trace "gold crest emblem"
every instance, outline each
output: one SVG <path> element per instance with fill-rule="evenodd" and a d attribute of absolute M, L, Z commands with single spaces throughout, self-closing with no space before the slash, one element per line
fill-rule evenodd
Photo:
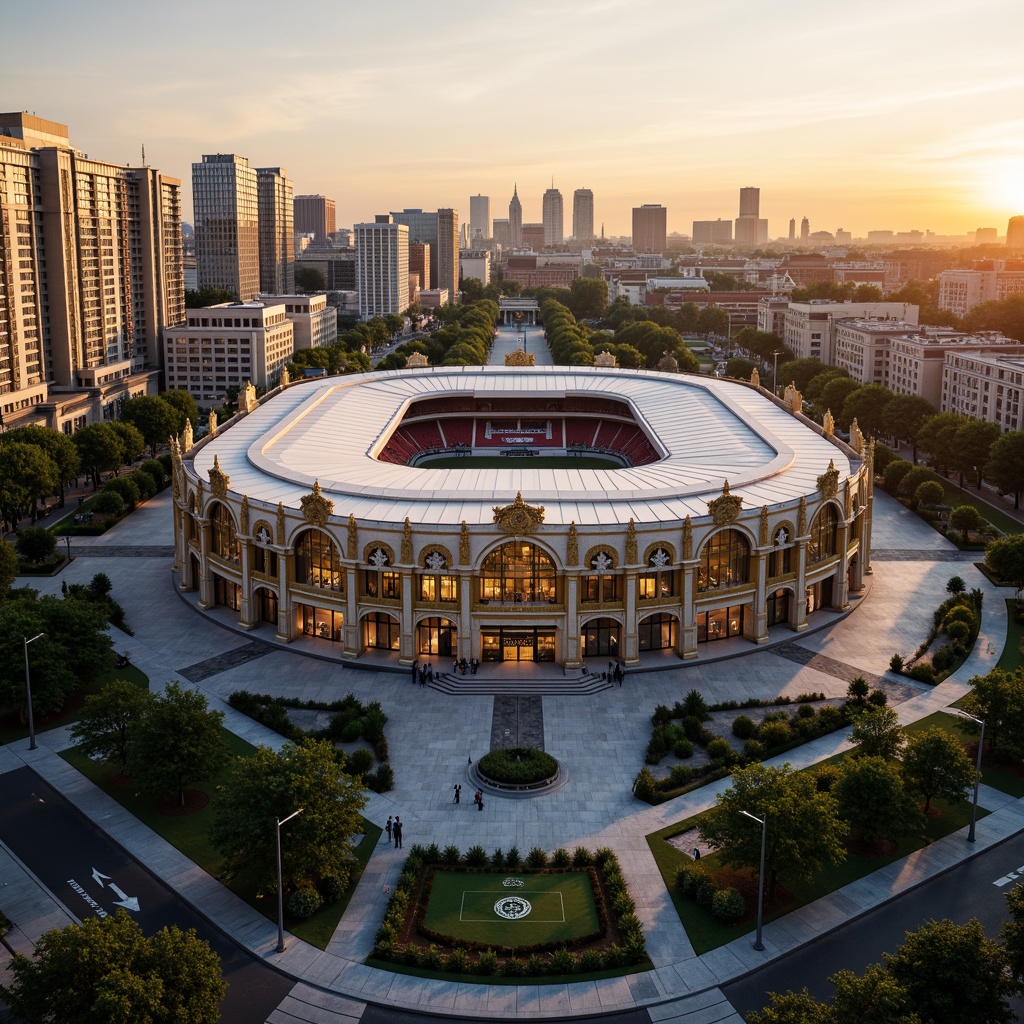
<path fill-rule="evenodd" d="M 502 507 L 493 507 L 494 516 L 493 520 L 504 532 L 516 535 L 524 535 L 534 533 L 544 521 L 545 509 L 541 506 L 531 506 L 525 503 L 519 491 L 513 504 Z"/>

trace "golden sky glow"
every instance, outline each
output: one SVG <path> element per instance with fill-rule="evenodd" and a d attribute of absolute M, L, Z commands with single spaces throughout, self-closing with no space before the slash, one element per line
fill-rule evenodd
<path fill-rule="evenodd" d="M 566 200 L 566 232 L 571 231 L 572 191 L 583 186 L 595 192 L 595 222 L 611 234 L 630 232 L 630 207 L 652 202 L 668 207 L 668 230 L 689 233 L 693 219 L 738 216 L 738 188 L 756 184 L 772 238 L 787 233 L 789 217 L 809 217 L 812 230 L 929 229 L 944 235 L 995 226 L 1003 235 L 1009 215 L 1024 214 L 1024 4 L 1017 0 L 867 0 L 838 6 L 798 0 L 779 6 L 752 0 L 528 0 L 518 3 L 311 0 L 288 7 L 263 1 L 185 0 L 170 6 L 112 0 L 91 4 L 37 0 L 9 6 L 4 18 L 3 105 L 69 124 L 73 144 L 101 159 L 138 164 L 143 143 L 148 163 L 184 180 L 186 219 L 191 220 L 190 167 L 205 152 L 239 152 L 254 166 L 284 166 L 298 193 L 323 193 L 337 200 L 339 226 L 396 208 L 455 206 L 468 221 L 470 194 L 490 195 L 492 217 L 504 215 L 517 182 L 525 221 L 541 220 L 541 197 L 552 177 Z"/>

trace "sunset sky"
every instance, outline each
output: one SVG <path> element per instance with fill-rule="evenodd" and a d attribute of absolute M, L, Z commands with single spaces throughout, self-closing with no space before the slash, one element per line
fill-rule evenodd
<path fill-rule="evenodd" d="M 737 217 L 739 187 L 757 185 L 771 237 L 787 233 L 789 217 L 809 216 L 812 230 L 926 229 L 952 235 L 994 226 L 1003 235 L 1009 215 L 1024 214 L 1024 4 L 1017 0 L 868 0 L 836 6 L 801 0 L 778 5 L 744 0 L 554 0 L 505 3 L 309 0 L 294 5 L 184 0 L 170 6 L 113 0 L 93 4 L 38 0 L 6 6 L 0 106 L 69 124 L 72 144 L 100 159 L 137 164 L 144 143 L 147 163 L 183 180 L 185 219 L 191 221 L 191 163 L 204 153 L 236 152 L 256 166 L 284 166 L 299 193 L 322 193 L 337 200 L 339 227 L 404 207 L 455 206 L 468 221 L 470 194 L 490 195 L 492 216 L 504 216 L 516 182 L 527 222 L 541 220 L 541 195 L 552 179 L 566 199 L 566 234 L 571 231 L 572 190 L 582 186 L 595 191 L 595 221 L 610 234 L 630 233 L 630 207 L 651 202 L 668 207 L 668 230 L 689 233 L 693 219 Z"/>

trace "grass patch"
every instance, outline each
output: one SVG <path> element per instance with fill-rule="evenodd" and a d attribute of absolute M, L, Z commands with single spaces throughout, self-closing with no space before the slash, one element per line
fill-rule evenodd
<path fill-rule="evenodd" d="M 1024 777 L 1022 773 L 1024 767 L 1017 763 L 994 763 L 987 753 L 982 759 L 982 783 L 1016 798 L 1024 798 Z M 915 735 L 929 726 L 939 727 L 963 740 L 967 736 L 958 726 L 963 720 L 958 716 L 943 712 L 938 712 L 904 728 L 909 735 Z M 985 813 L 979 807 L 979 818 Z M 952 706 L 959 706 L 959 701 Z"/>
<path fill-rule="evenodd" d="M 1020 522 L 1008 515 L 998 507 L 945 479 L 940 479 L 945 492 L 944 503 L 952 508 L 964 505 L 970 505 L 978 509 L 983 518 L 1003 534 L 1020 533 L 1024 528 Z M 949 531 L 953 534 L 959 539 L 959 531 Z"/>
<path fill-rule="evenodd" d="M 453 936 L 461 941 L 474 942 L 494 947 L 519 948 L 553 942 L 562 942 L 592 934 L 598 930 L 599 924 L 588 875 L 584 872 L 545 874 L 496 874 L 477 872 L 435 870 L 423 924 L 432 931 Z M 496 902 L 506 898 L 523 898 L 531 904 L 532 910 L 527 916 L 514 920 L 497 917 Z M 514 877 L 524 883 L 522 887 L 510 888 L 502 885 L 506 877 Z"/>
<path fill-rule="evenodd" d="M 1010 673 L 1024 666 L 1024 655 L 1022 655 L 1021 647 L 1024 640 L 1024 627 L 1017 621 L 1016 616 L 1017 603 L 1016 598 L 1006 599 L 1007 621 L 1007 634 L 1003 651 L 996 667 Z"/>
<path fill-rule="evenodd" d="M 36 716 L 34 722 L 35 731 L 37 735 L 51 729 L 75 723 L 81 719 L 86 697 L 99 693 L 103 686 L 116 679 L 128 680 L 143 689 L 148 689 L 149 677 L 134 665 L 119 669 L 112 667 L 92 683 L 75 692 L 68 700 L 62 712 L 43 718 Z M 0 746 L 29 736 L 27 721 L 23 723 L 19 720 L 20 710 L 10 710 L 0 717 Z"/>
<path fill-rule="evenodd" d="M 62 752 L 60 756 L 132 814 L 213 877 L 219 878 L 224 858 L 209 840 L 208 835 L 215 811 L 212 798 L 230 775 L 230 764 L 209 780 L 192 784 L 188 788 L 204 792 L 212 799 L 203 809 L 189 815 L 169 816 L 157 812 L 155 799 L 150 795 L 137 792 L 132 782 L 115 782 L 113 765 L 94 762 L 75 747 Z M 357 848 L 351 888 L 343 899 L 322 909 L 305 921 L 292 921 L 286 916 L 285 924 L 292 933 L 323 950 L 331 938 L 381 834 L 379 827 L 363 818 L 364 838 Z M 270 920 L 276 921 L 277 906 L 274 898 L 261 898 L 253 888 L 224 882 L 230 890 Z M 226 730 L 221 731 L 231 758 L 251 756 L 255 747 Z"/>

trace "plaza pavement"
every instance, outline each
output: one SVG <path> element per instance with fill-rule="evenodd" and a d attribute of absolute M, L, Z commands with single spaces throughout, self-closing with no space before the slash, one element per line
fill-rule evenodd
<path fill-rule="evenodd" d="M 475 759 L 489 747 L 493 698 L 449 695 L 411 685 L 408 673 L 353 666 L 313 655 L 324 647 L 306 639 L 282 649 L 268 626 L 242 634 L 222 609 L 206 615 L 196 609 L 193 595 L 179 595 L 171 571 L 170 492 L 164 491 L 103 537 L 75 539 L 76 560 L 54 579 L 18 581 L 46 593 L 59 593 L 62 581 L 83 583 L 105 571 L 136 635 L 112 634 L 158 689 L 174 677 L 193 684 L 225 715 L 226 727 L 251 742 L 279 746 L 282 738 L 231 709 L 225 699 L 236 688 L 325 701 L 351 692 L 363 700 L 379 700 L 389 716 L 387 732 L 395 774 L 394 791 L 370 795 L 365 815 L 379 823 L 397 813 L 406 825 L 406 842 L 528 849 L 608 845 L 619 855 L 656 969 L 625 978 L 540 986 L 508 986 L 412 978 L 364 966 L 385 906 L 384 887 L 397 879 L 403 855 L 381 841 L 327 950 L 291 938 L 285 954 L 275 954 L 276 928 L 95 788 L 57 755 L 70 744 L 67 727 L 40 734 L 36 752 L 23 741 L 0 748 L 0 774 L 29 764 L 131 853 L 239 942 L 295 977 L 298 984 L 270 1022 L 358 1020 L 367 1002 L 454 1016 L 560 1018 L 647 1007 L 654 1020 L 739 1022 L 717 986 L 745 974 L 1024 828 L 1021 803 L 983 785 L 980 803 L 993 812 L 978 823 L 976 844 L 966 845 L 963 830 L 765 927 L 765 952 L 754 952 L 749 935 L 697 957 L 675 913 L 645 838 L 648 833 L 710 807 L 727 779 L 653 808 L 633 799 L 629 786 L 642 764 L 654 705 L 671 704 L 695 687 L 710 702 L 816 691 L 840 698 L 852 673 L 883 679 L 905 723 L 924 717 L 964 694 L 969 677 L 989 670 L 999 658 L 1005 634 L 1005 591 L 991 585 L 966 556 L 884 494 L 876 494 L 872 576 L 846 617 L 822 616 L 826 628 L 799 635 L 775 626 L 768 650 L 735 640 L 711 644 L 699 663 L 629 673 L 625 686 L 586 697 L 544 697 L 545 747 L 569 769 L 569 782 L 552 794 L 523 801 L 490 796 L 482 813 L 468 801 L 455 808 L 450 801 L 454 782 L 468 786 L 467 757 Z M 886 673 L 893 652 L 910 653 L 920 642 L 954 572 L 985 593 L 982 633 L 968 662 L 940 687 L 924 687 Z M 27 952 L 42 931 L 68 922 L 69 916 L 6 850 L 0 849 L 0 905 L 15 923 L 7 941 Z M 797 766 L 815 763 L 848 745 L 841 732 L 788 752 L 784 758 Z"/>

